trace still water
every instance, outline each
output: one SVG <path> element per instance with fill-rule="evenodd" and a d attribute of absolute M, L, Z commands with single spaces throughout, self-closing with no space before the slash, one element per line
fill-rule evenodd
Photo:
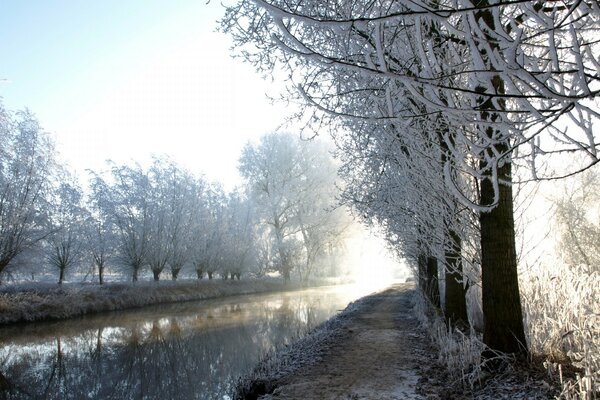
<path fill-rule="evenodd" d="M 345 307 L 351 301 L 364 294 L 348 286 L 336 286 L 281 293 L 238 296 L 223 299 L 155 306 L 133 310 L 100 314 L 66 321 L 29 324 L 0 328 L 0 399 L 228 399 L 231 387 L 240 375 L 247 373 L 268 350 L 290 342 Z"/>

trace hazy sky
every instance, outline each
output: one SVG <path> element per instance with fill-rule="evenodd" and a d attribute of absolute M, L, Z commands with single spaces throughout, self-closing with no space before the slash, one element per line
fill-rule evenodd
<path fill-rule="evenodd" d="M 241 148 L 247 140 L 276 129 L 285 116 L 284 107 L 271 105 L 264 94 L 277 92 L 272 84 L 262 80 L 252 67 L 232 58 L 229 37 L 215 31 L 224 10 L 220 1 L 188 0 L 99 0 L 0 0 L 0 94 L 7 109 L 15 110 L 27 107 L 35 113 L 46 130 L 55 133 L 63 159 L 81 173 L 85 168 L 100 169 L 108 158 L 122 163 L 131 159 L 145 162 L 151 153 L 167 154 L 196 173 L 204 172 L 209 177 L 231 185 L 236 176 L 237 159 Z"/>

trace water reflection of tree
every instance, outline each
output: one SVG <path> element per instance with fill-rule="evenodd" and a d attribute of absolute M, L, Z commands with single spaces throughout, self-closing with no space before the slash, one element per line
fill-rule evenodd
<path fill-rule="evenodd" d="M 61 337 L 56 337 L 56 350 L 54 360 L 51 365 L 49 377 L 45 388 L 43 398 L 50 398 L 49 393 L 57 393 L 63 395 L 66 393 L 68 375 L 62 348 Z"/>
<path fill-rule="evenodd" d="M 89 398 L 100 399 L 117 398 L 121 399 L 146 398 L 168 399 L 221 398 L 229 392 L 231 384 L 242 374 L 250 370 L 261 356 L 275 345 L 282 345 L 303 334 L 318 321 L 325 319 L 332 311 L 316 300 L 294 296 L 282 296 L 257 304 L 228 304 L 184 316 L 156 318 L 127 327 L 90 329 L 68 338 L 55 337 L 52 351 L 42 347 L 38 352 L 30 352 L 18 359 L 8 356 L 0 364 L 6 366 L 0 376 L 0 398 L 53 398 L 78 399 Z M 25 387 L 29 392 L 15 389 Z"/>
<path fill-rule="evenodd" d="M 5 400 L 21 398 L 25 398 L 30 397 L 26 387 L 18 385 L 13 382 L 8 378 L 0 370 L 0 399 Z"/>

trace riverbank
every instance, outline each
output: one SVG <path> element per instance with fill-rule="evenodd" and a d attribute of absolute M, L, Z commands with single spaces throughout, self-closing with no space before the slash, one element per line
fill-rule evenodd
<path fill-rule="evenodd" d="M 414 313 L 415 292 L 411 284 L 400 284 L 382 292 L 365 297 L 353 303 L 336 317 L 321 325 L 310 334 L 292 345 L 272 354 L 257 366 L 251 375 L 240 380 L 235 395 L 238 399 L 383 399 L 495 399 L 499 398 L 524 399 L 549 399 L 547 384 L 538 376 L 533 376 L 515 366 L 511 366 L 505 371 L 490 374 L 476 387 L 465 388 L 460 381 L 452 380 L 438 361 L 438 351 L 429 339 L 429 335 L 421 327 Z"/>
<path fill-rule="evenodd" d="M 234 281 L 212 280 L 167 281 L 151 282 L 92 284 L 31 284 L 0 287 L 0 325 L 22 322 L 65 319 L 98 312 L 113 311 L 159 304 L 208 299 L 237 295 L 293 290 L 301 289 L 300 283 L 290 283 L 284 284 L 282 280 L 248 280 Z"/>

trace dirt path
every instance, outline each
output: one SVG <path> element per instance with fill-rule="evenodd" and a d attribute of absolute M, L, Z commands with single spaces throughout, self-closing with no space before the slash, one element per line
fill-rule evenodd
<path fill-rule="evenodd" d="M 319 362 L 301 369 L 295 373 L 280 380 L 273 394 L 261 397 L 266 399 L 424 399 L 415 392 L 420 377 L 418 373 L 421 364 L 432 355 L 433 350 L 427 347 L 428 342 L 411 312 L 411 299 L 413 292 L 410 285 L 397 285 L 389 289 L 371 297 L 358 314 L 342 327 L 341 337 L 325 351 Z"/>

